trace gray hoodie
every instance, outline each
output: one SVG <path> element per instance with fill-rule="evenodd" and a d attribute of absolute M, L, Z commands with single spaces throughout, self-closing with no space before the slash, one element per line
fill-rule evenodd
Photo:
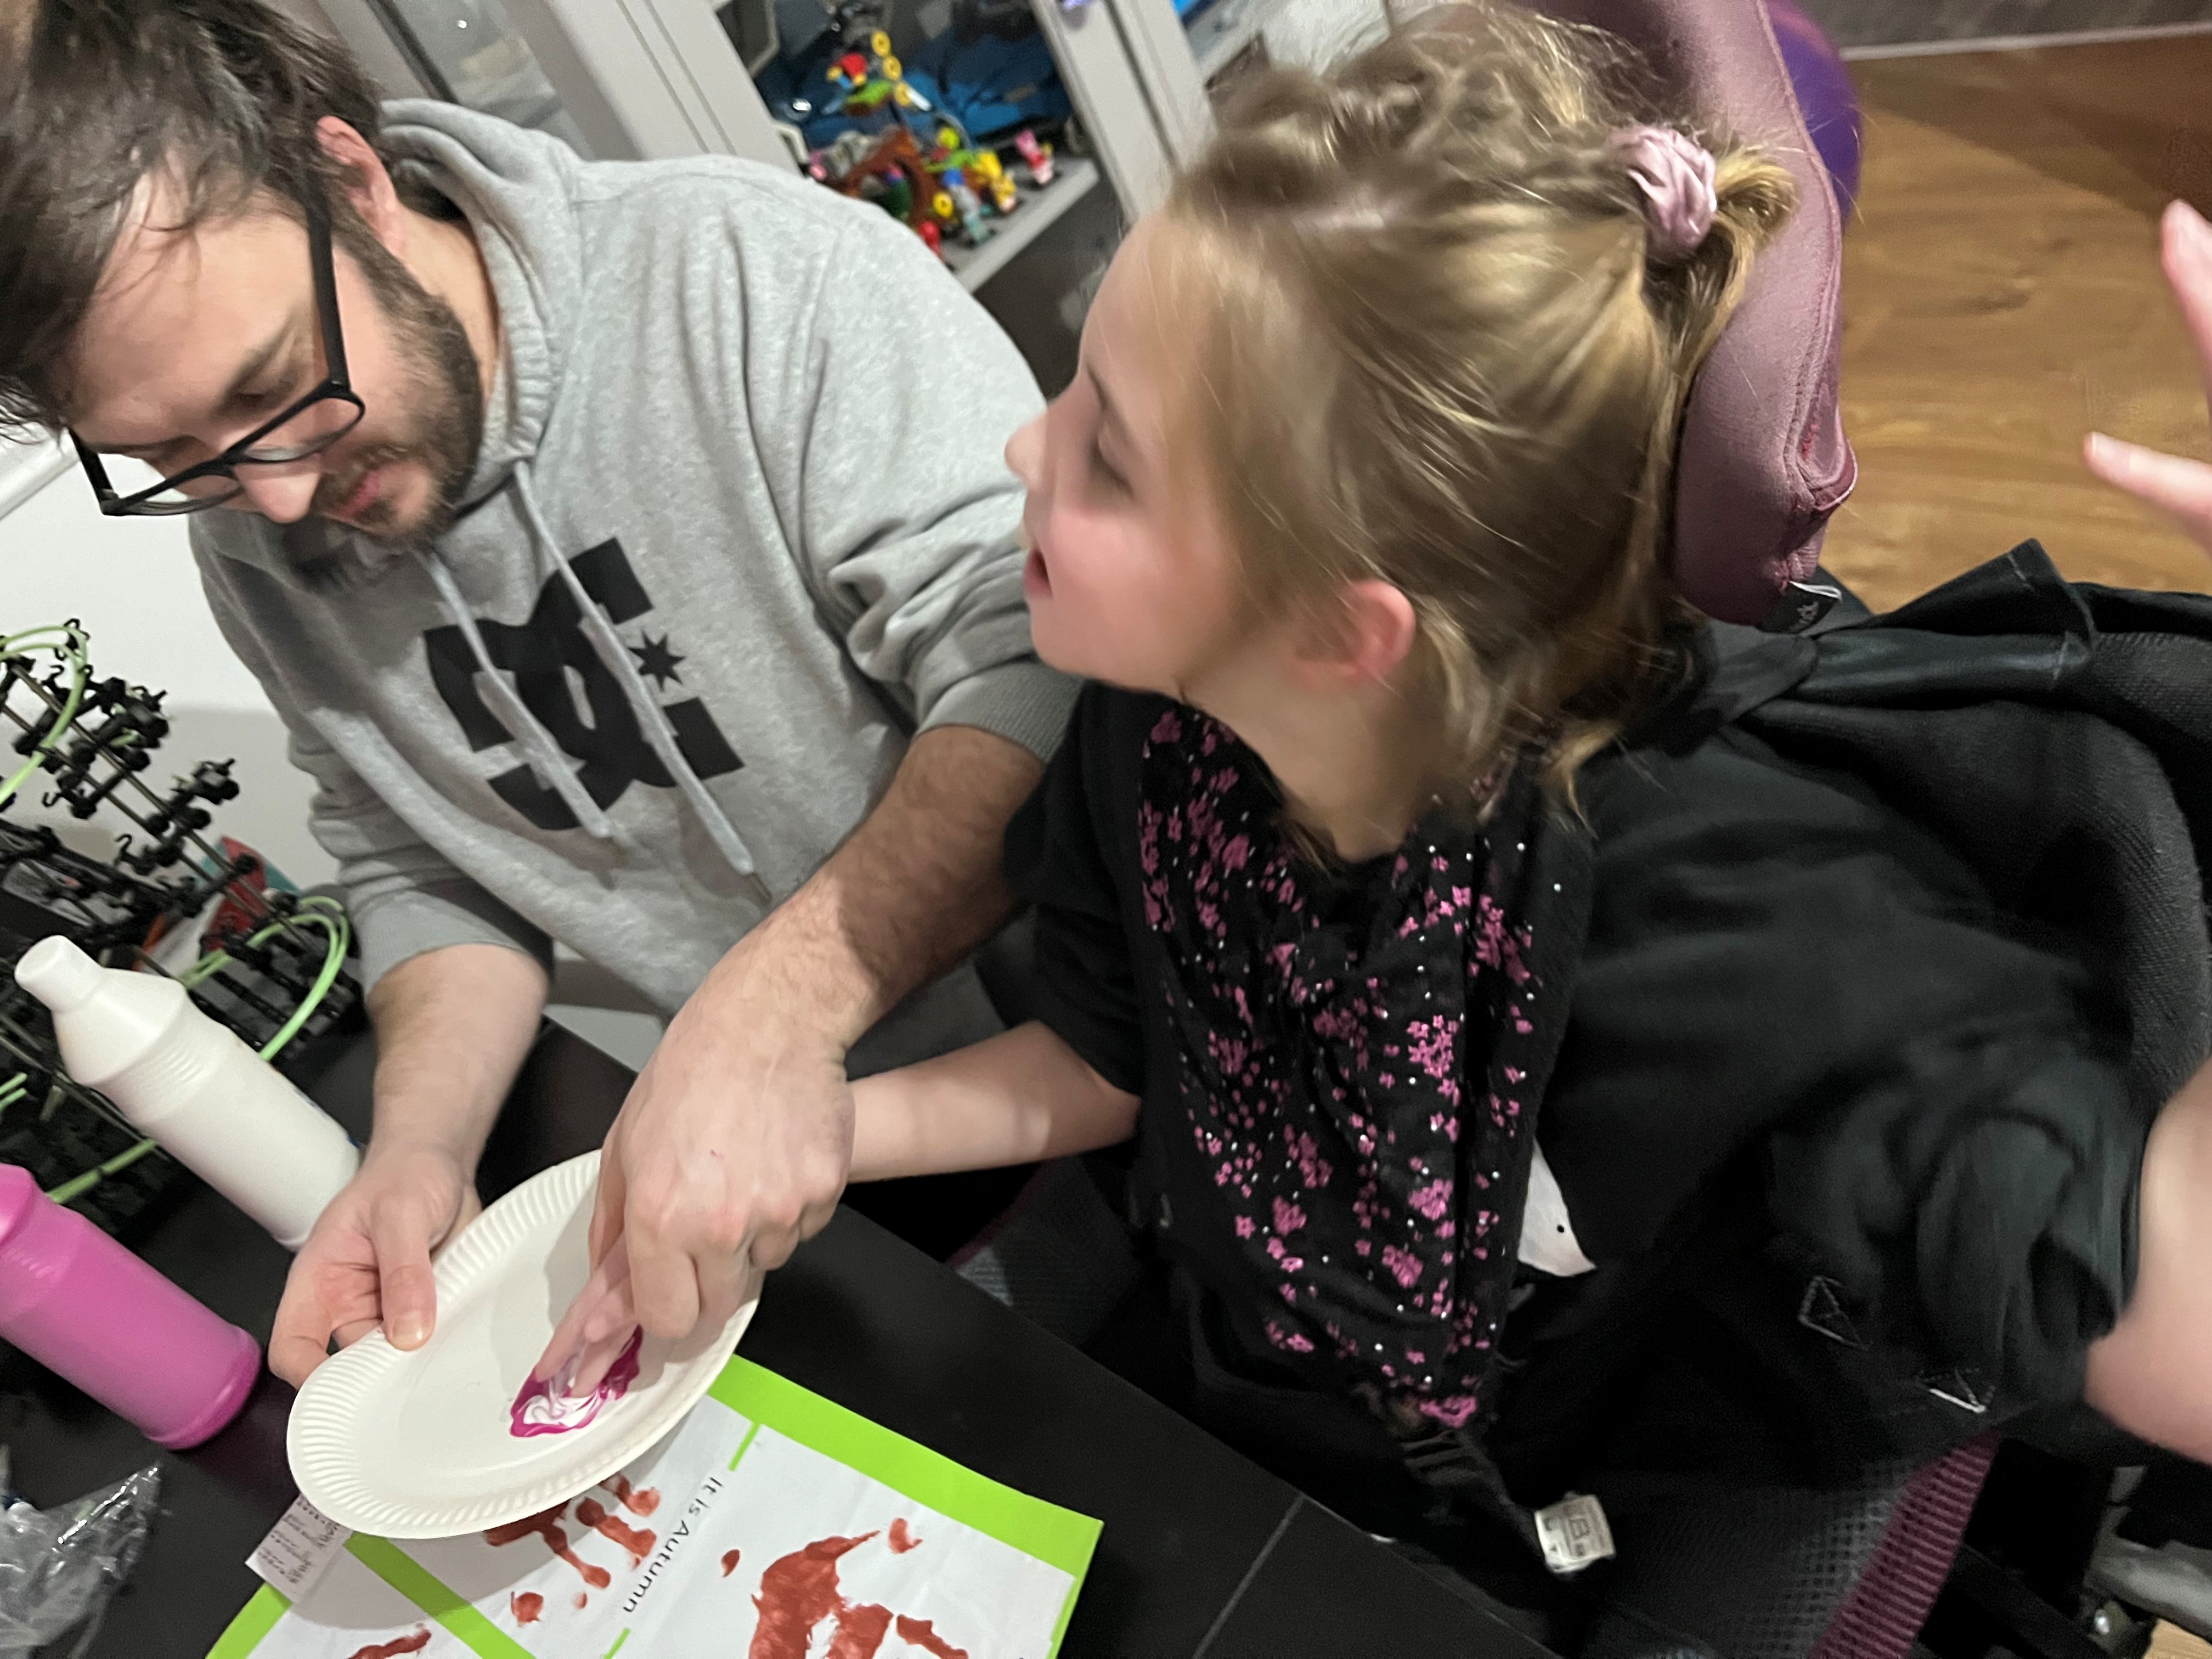
<path fill-rule="evenodd" d="M 313 831 L 340 865 L 370 981 L 415 954 L 463 941 L 507 944 L 544 959 L 557 939 L 672 1011 L 729 946 L 807 878 L 880 798 L 915 731 L 951 724 L 984 727 L 1047 756 L 1058 740 L 1073 689 L 1031 655 L 1015 536 L 1021 498 L 1000 448 L 1041 400 L 1014 347 L 910 234 L 878 210 L 758 165 L 720 157 L 640 164 L 582 162 L 556 140 L 447 105 L 406 100 L 388 106 L 392 138 L 467 216 L 489 267 L 506 339 L 481 452 L 459 520 L 434 550 L 331 591 L 301 579 L 278 526 L 225 511 L 195 518 L 192 544 L 216 618 L 289 726 L 295 761 L 317 779 Z M 904 1024 L 935 1028 L 916 1053 L 980 1035 L 976 987 L 955 976 L 908 1011 Z"/>

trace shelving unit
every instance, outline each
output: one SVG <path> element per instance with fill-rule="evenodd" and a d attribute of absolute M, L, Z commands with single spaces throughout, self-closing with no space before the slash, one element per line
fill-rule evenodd
<path fill-rule="evenodd" d="M 1190 48 L 1202 79 L 1210 82 L 1286 10 L 1291 0 L 1218 0 L 1190 19 L 1186 26 Z"/>
<path fill-rule="evenodd" d="M 1021 206 L 1011 218 L 992 221 L 996 234 L 977 248 L 955 247 L 947 250 L 947 264 L 970 293 L 980 289 L 1100 183 L 1103 178 L 1095 162 L 1075 158 L 1060 163 L 1053 183 L 1041 191 L 1023 187 Z"/>
<path fill-rule="evenodd" d="M 276 0 L 348 40 L 392 94 L 445 98 L 553 131 L 587 155 L 607 161 L 729 153 L 786 169 L 802 169 L 755 77 L 762 53 L 778 35 L 769 14 L 796 19 L 782 32 L 797 52 L 813 39 L 798 27 L 836 9 L 825 0 L 744 0 L 742 14 L 717 0 Z M 1287 0 L 1217 0 L 1185 29 L 1172 0 L 1029 0 L 1030 9 L 1085 141 L 1079 158 L 1061 145 L 1059 178 L 992 226 L 995 234 L 981 246 L 950 248 L 947 264 L 1005 324 L 1045 377 L 1060 372 L 1119 229 L 1160 202 L 1176 167 L 1202 143 L 1212 118 L 1193 49 L 1195 38 L 1224 61 L 1243 47 Z M 894 0 L 883 21 L 902 62 L 916 62 L 921 45 L 952 25 L 955 9 L 939 0 Z"/>

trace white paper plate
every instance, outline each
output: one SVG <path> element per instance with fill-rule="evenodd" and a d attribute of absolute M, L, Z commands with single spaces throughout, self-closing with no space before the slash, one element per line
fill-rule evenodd
<path fill-rule="evenodd" d="M 560 1317 L 588 1279 L 588 1234 L 599 1154 L 595 1152 L 544 1171 L 496 1201 L 441 1255 L 434 1267 L 439 1312 L 433 1339 L 420 1350 L 403 1353 L 375 1332 L 325 1362 L 301 1389 L 288 1425 L 288 1460 L 302 1496 L 330 1518 L 356 1530 L 390 1538 L 442 1538 L 500 1526 L 569 1500 L 621 1469 L 669 1432 L 708 1389 L 754 1314 L 757 1295 L 720 1329 L 672 1344 L 648 1337 L 641 1347 L 639 1379 L 588 1426 L 564 1434 L 517 1437 L 511 1433 L 511 1407 Z"/>

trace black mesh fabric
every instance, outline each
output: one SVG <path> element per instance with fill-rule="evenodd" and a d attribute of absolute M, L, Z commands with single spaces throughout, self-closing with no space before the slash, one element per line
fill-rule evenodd
<path fill-rule="evenodd" d="M 1066 1342 L 1080 1346 L 1097 1333 L 1117 1306 L 1136 1288 L 1141 1272 L 1139 1259 L 1125 1228 L 1108 1207 L 1079 1159 L 1066 1158 L 1043 1166 L 1003 1217 L 953 1263 L 963 1278 Z"/>
<path fill-rule="evenodd" d="M 1673 1655 L 1725 1656 L 1727 1659 L 1805 1659 L 1871 1559 L 1913 1467 L 1899 1462 L 1875 1467 L 1855 1485 L 1826 1490 L 1697 1483 L 1679 1474 L 1622 1474 L 1595 1483 L 1620 1552 L 1599 1589 L 1604 1604 L 1581 1649 L 1582 1659 L 1672 1659 Z"/>

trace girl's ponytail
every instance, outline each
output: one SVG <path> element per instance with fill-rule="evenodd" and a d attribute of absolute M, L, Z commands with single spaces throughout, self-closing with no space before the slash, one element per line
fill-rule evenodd
<path fill-rule="evenodd" d="M 1687 380 L 1701 367 L 1739 303 L 1758 252 L 1776 235 L 1796 204 L 1796 183 L 1785 167 L 1762 151 L 1741 144 L 1724 144 L 1717 154 L 1698 148 L 1710 161 L 1711 208 L 1704 234 L 1679 252 L 1664 245 L 1664 234 L 1650 232 L 1647 293 L 1675 341 L 1677 368 Z M 1646 222 L 1664 208 L 1647 198 Z M 1670 136 L 1687 146 L 1696 142 L 1666 128 Z"/>
<path fill-rule="evenodd" d="M 1322 598 L 1363 577 L 1389 580 L 1413 601 L 1428 769 L 1443 793 L 1478 791 L 1507 758 L 1533 754 L 1570 797 L 1575 769 L 1680 673 L 1684 611 L 1666 576 L 1677 439 L 1693 382 L 1741 295 L 1756 252 L 1785 221 L 1796 198 L 1789 172 L 1753 148 L 1669 117 L 1635 54 L 1615 38 L 1494 1 L 1437 5 L 1326 73 L 1284 70 L 1255 77 L 1232 99 L 1206 151 L 1178 176 L 1164 214 L 1191 343 L 1190 446 L 1218 490 L 1256 604 L 1276 608 Z"/>

